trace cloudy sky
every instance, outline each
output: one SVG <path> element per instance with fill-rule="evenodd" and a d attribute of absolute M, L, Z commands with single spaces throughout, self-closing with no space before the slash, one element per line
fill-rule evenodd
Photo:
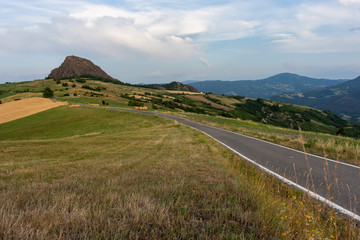
<path fill-rule="evenodd" d="M 208 0 L 204 1 L 190 0 L 123 0 L 1 0 L 0 5 L 0 82 L 30 80 L 46 77 L 52 69 L 59 66 L 67 55 L 74 55 L 88 58 L 112 76 L 128 83 L 144 83 L 214 79 L 230 80 L 257 79 L 271 76 L 281 72 L 289 72 L 312 77 L 327 78 L 354 78 L 360 75 L 360 0 Z"/>

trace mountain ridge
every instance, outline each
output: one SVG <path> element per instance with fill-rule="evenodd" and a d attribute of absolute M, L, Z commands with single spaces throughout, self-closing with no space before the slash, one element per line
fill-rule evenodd
<path fill-rule="evenodd" d="M 344 79 L 332 80 L 319 78 L 312 78 L 290 73 L 281 73 L 264 79 L 252 80 L 222 81 L 223 80 L 210 80 L 188 83 L 201 91 L 206 92 L 211 92 L 219 94 L 236 95 L 254 98 L 268 98 L 285 93 L 299 93 L 314 90 L 318 88 L 334 85 L 348 81 Z"/>
<path fill-rule="evenodd" d="M 348 120 L 356 122 L 360 122 L 360 76 L 356 78 L 336 85 L 318 89 L 300 94 L 282 94 L 271 98 L 272 100 L 301 105 L 307 106 L 323 110 L 329 110 L 335 113 Z"/>

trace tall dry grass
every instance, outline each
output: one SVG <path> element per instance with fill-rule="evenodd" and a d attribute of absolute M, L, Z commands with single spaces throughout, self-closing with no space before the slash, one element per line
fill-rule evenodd
<path fill-rule="evenodd" d="M 299 131 L 297 130 L 286 129 L 249 121 L 237 120 L 220 117 L 200 115 L 190 114 L 180 114 L 182 116 L 201 123 L 216 127 L 223 128 L 228 130 L 255 137 L 285 146 L 300 150 L 303 150 L 303 143 L 307 150 L 307 152 L 318 155 L 356 165 L 360 165 L 360 140 L 351 138 L 321 133 L 309 132 L 302 132 L 303 136 L 303 141 L 299 136 Z"/>

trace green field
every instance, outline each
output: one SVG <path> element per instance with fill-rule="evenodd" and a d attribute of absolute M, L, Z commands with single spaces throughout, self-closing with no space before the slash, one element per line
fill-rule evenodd
<path fill-rule="evenodd" d="M 7 239 L 185 239 L 346 239 L 357 239 L 360 233 L 352 221 L 343 219 L 297 191 L 258 170 L 203 134 L 173 121 L 153 116 L 93 108 L 76 108 L 60 107 L 0 125 L 0 239 Z"/>

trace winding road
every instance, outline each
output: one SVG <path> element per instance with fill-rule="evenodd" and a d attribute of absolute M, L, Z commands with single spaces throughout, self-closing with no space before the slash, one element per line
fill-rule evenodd
<path fill-rule="evenodd" d="M 154 115 L 173 120 L 202 132 L 217 141 L 244 159 L 254 164 L 268 173 L 273 175 L 283 181 L 305 192 L 314 198 L 325 203 L 340 212 L 360 222 L 360 217 L 358 214 L 360 211 L 360 167 L 309 154 L 269 142 L 226 130 L 212 127 L 191 121 L 187 119 L 171 115 L 153 112 L 148 112 L 121 108 L 105 107 L 111 109 Z"/>

